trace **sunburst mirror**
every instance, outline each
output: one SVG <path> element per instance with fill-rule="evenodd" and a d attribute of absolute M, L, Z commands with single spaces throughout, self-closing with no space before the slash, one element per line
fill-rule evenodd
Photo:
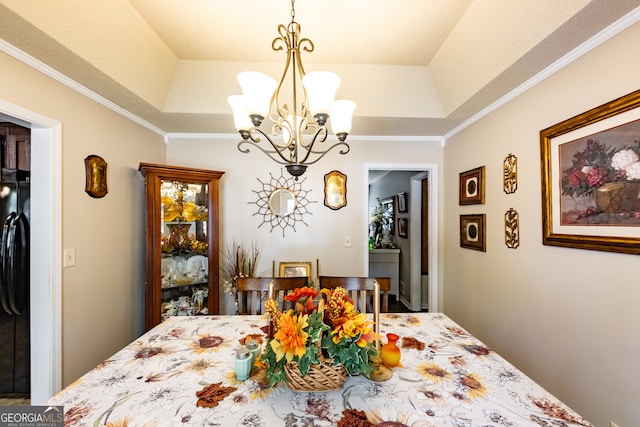
<path fill-rule="evenodd" d="M 286 177 L 282 169 L 277 177 L 270 173 L 270 179 L 266 181 L 258 180 L 262 187 L 258 190 L 251 190 L 258 196 L 257 201 L 248 203 L 257 205 L 258 209 L 253 215 L 258 215 L 262 216 L 262 221 L 258 227 L 268 224 L 271 232 L 276 228 L 281 228 L 283 237 L 285 236 L 285 231 L 289 226 L 296 232 L 296 223 L 300 222 L 305 225 L 308 226 L 304 219 L 304 215 L 311 214 L 307 207 L 311 203 L 316 203 L 316 201 L 310 201 L 307 196 L 312 190 L 306 190 L 302 187 L 307 178 L 305 177 L 296 181 L 292 176 Z"/>

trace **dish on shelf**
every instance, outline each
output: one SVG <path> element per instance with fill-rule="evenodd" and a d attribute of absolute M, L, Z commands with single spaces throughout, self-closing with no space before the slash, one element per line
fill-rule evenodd
<path fill-rule="evenodd" d="M 192 278 L 194 282 L 203 281 L 207 278 L 208 272 L 208 258 L 202 255 L 194 255 L 189 258 L 187 262 L 185 272 L 188 278 Z"/>

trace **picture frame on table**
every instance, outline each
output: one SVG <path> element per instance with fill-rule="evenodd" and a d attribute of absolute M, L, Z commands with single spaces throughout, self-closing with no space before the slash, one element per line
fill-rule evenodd
<path fill-rule="evenodd" d="M 311 262 L 279 262 L 279 277 L 306 277 L 311 278 Z"/>
<path fill-rule="evenodd" d="M 542 181 L 542 224 L 544 245 L 633 254 L 640 254 L 640 89 L 549 127 L 540 132 L 541 173 Z"/>
<path fill-rule="evenodd" d="M 407 218 L 398 218 L 398 236 L 403 238 L 407 238 L 408 236 L 408 223 Z"/>
<path fill-rule="evenodd" d="M 398 212 L 401 213 L 407 213 L 407 193 L 405 192 L 401 192 L 397 194 L 397 202 Z"/>
<path fill-rule="evenodd" d="M 460 247 L 486 252 L 486 231 L 485 233 L 486 218 L 486 214 L 465 214 L 460 216 Z"/>
<path fill-rule="evenodd" d="M 484 181 L 485 165 L 477 168 L 463 172 L 459 174 L 459 205 L 485 204 L 485 185 Z"/>

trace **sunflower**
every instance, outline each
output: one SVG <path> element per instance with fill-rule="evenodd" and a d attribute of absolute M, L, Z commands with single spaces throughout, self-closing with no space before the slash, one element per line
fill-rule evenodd
<path fill-rule="evenodd" d="M 199 359 L 194 361 L 187 366 L 187 370 L 192 371 L 198 374 L 199 375 L 203 375 L 207 369 L 208 370 L 211 367 L 215 366 L 215 364 L 208 360 L 204 359 Z"/>
<path fill-rule="evenodd" d="M 417 367 L 417 372 L 423 377 L 435 383 L 440 383 L 451 378 L 451 373 L 446 370 L 438 365 L 434 363 L 424 363 Z"/>
<path fill-rule="evenodd" d="M 219 349 L 228 347 L 231 343 L 231 341 L 223 337 L 205 334 L 201 335 L 198 335 L 197 339 L 194 340 L 189 343 L 189 347 L 195 352 L 199 354 L 211 352 L 218 352 Z"/>
<path fill-rule="evenodd" d="M 486 387 L 482 384 L 478 375 L 476 374 L 470 373 L 458 379 L 460 384 L 466 391 L 469 396 L 473 399 L 484 397 L 486 395 L 487 391 Z"/>

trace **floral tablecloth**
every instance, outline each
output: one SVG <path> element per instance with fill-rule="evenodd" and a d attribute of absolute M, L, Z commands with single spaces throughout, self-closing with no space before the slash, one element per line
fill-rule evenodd
<path fill-rule="evenodd" d="M 250 378 L 243 382 L 236 381 L 233 362 L 234 352 L 246 335 L 261 335 L 265 320 L 260 316 L 197 316 L 173 317 L 149 331 L 49 400 L 48 405 L 64 405 L 65 426 L 175 426 L 190 425 L 231 427 L 323 426 L 440 427 L 533 426 L 538 427 L 593 426 L 443 314 L 420 313 L 398 314 L 381 314 L 381 333 L 393 332 L 399 335 L 403 366 L 394 369 L 392 378 L 384 382 L 374 382 L 361 376 L 348 377 L 341 390 L 323 393 L 293 393 L 284 383 L 270 389 L 265 384 L 264 372 L 254 369 Z"/>

